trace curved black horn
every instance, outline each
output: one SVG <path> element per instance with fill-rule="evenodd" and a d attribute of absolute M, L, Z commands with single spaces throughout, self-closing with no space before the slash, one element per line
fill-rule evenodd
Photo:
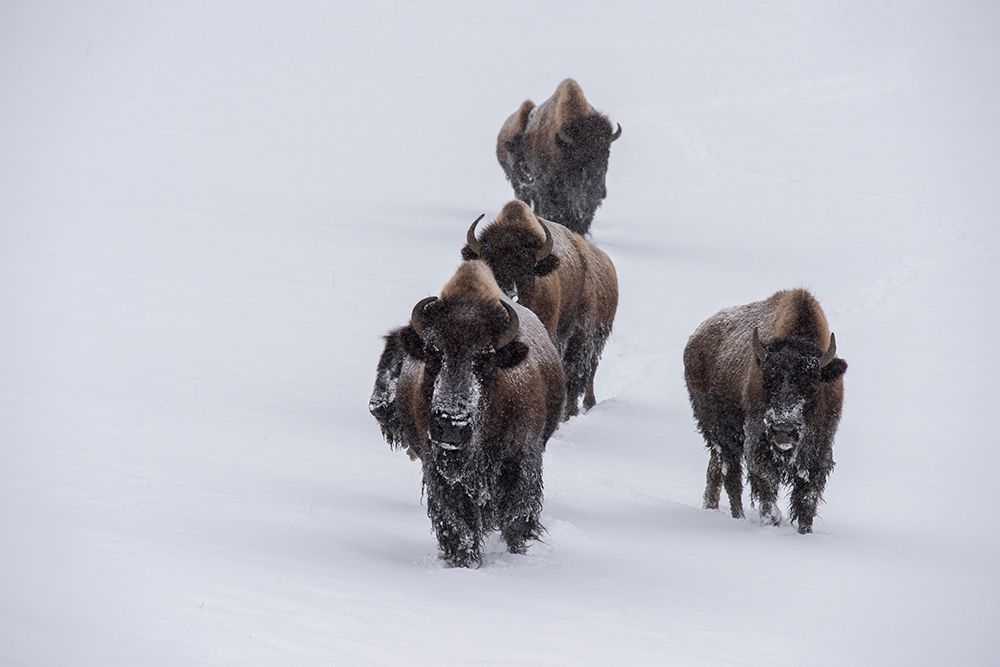
<path fill-rule="evenodd" d="M 501 349 L 513 341 L 517 336 L 519 329 L 519 319 L 513 307 L 505 301 L 501 300 L 501 304 L 507 312 L 509 317 L 509 323 L 506 329 L 497 339 L 496 349 Z"/>
<path fill-rule="evenodd" d="M 836 343 L 835 334 L 831 331 L 830 338 L 830 342 L 828 348 L 821 357 L 819 363 L 821 368 L 829 364 L 836 356 Z"/>
<path fill-rule="evenodd" d="M 411 325 L 419 336 L 421 336 L 423 331 L 423 313 L 424 307 L 439 298 L 435 296 L 430 296 L 419 301 L 414 307 L 411 313 Z"/>
<path fill-rule="evenodd" d="M 535 259 L 536 263 L 548 257 L 552 250 L 553 246 L 553 238 L 547 224 L 539 217 L 538 221 L 545 233 L 545 241 L 542 247 L 537 251 Z"/>
<path fill-rule="evenodd" d="M 473 221 L 467 232 L 467 244 L 472 251 L 477 255 L 481 255 L 481 245 L 475 234 L 475 229 L 479 221 L 483 218 L 485 214 L 482 214 Z"/>
<path fill-rule="evenodd" d="M 765 356 L 765 351 L 760 340 L 757 328 L 754 328 L 752 336 L 752 346 L 757 360 L 763 363 Z"/>
<path fill-rule="evenodd" d="M 617 140 L 621 136 L 622 132 L 622 128 L 620 124 L 617 124 L 617 129 L 610 137 L 609 143 Z"/>

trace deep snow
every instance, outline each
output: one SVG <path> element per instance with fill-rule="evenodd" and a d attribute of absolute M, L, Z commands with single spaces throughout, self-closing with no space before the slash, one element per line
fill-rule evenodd
<path fill-rule="evenodd" d="M 1000 11 L 994 3 L 751 3 L 690 1 L 674 3 L 383 3 L 4 3 L 0 8 L 0 618 L 2 664 L 280 664 L 485 662 L 547 664 L 996 664 L 1000 659 L 1000 540 L 991 504 L 1000 454 L 994 425 L 1000 196 Z M 420 467 L 385 446 L 366 408 L 383 333 L 405 320 L 415 300 L 438 291 L 457 265 L 465 228 L 477 214 L 493 215 L 512 196 L 492 153 L 499 125 L 525 97 L 543 100 L 564 76 L 573 76 L 624 131 L 612 151 L 607 200 L 593 221 L 594 240 L 617 262 L 623 299 L 597 381 L 598 407 L 564 426 L 549 443 L 545 464 L 547 539 L 524 556 L 507 555 L 495 539 L 479 571 L 443 569 L 420 497 Z M 694 426 L 683 384 L 680 350 L 695 327 L 715 311 L 801 284 L 821 298 L 848 363 L 846 404 L 826 499 L 810 537 L 700 509 L 707 455 Z"/>

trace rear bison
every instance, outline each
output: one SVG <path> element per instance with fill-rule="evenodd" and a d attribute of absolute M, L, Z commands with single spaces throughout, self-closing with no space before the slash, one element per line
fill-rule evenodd
<path fill-rule="evenodd" d="M 559 423 L 565 395 L 564 380 L 558 355 L 542 324 L 531 311 L 504 298 L 487 266 L 481 261 L 465 262 L 437 296 L 418 301 L 411 315 L 411 335 L 400 336 L 407 355 L 416 363 L 402 363 L 395 397 L 401 438 L 420 454 L 429 513 L 443 559 L 451 565 L 465 567 L 481 563 L 483 539 L 492 530 L 500 530 L 509 552 L 522 554 L 543 529 L 539 521 L 542 504 L 542 455 L 547 441 Z"/>
<path fill-rule="evenodd" d="M 578 83 L 571 78 L 560 83 L 552 97 L 537 107 L 528 99 L 505 122 L 498 135 L 496 152 L 498 160 L 513 188 L 517 198 L 531 205 L 540 216 L 559 223 L 580 234 L 588 233 L 596 210 L 607 196 L 606 180 L 611 144 L 621 136 L 621 126 L 613 127 L 607 117 L 590 105 Z"/>
<path fill-rule="evenodd" d="M 721 485 L 725 485 L 733 517 L 742 518 L 743 458 L 747 463 L 752 499 L 759 503 L 761 522 L 779 525 L 783 517 L 775 504 L 780 484 L 791 485 L 791 519 L 797 523 L 799 533 L 810 533 L 818 504 L 833 466 L 832 444 L 842 410 L 846 361 L 836 357 L 836 339 L 817 300 L 804 289 L 777 292 L 767 300 L 726 309 L 709 318 L 694 332 L 684 351 L 685 376 L 694 415 L 710 453 L 704 497 L 705 508 L 718 508 Z"/>

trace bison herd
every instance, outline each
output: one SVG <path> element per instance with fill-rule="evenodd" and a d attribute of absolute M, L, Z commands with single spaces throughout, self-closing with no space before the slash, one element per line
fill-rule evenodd
<path fill-rule="evenodd" d="M 443 559 L 450 565 L 468 567 L 481 563 L 484 537 L 498 530 L 511 553 L 522 553 L 542 532 L 542 458 L 548 439 L 563 421 L 595 405 L 594 377 L 618 307 L 618 281 L 611 257 L 586 238 L 596 210 L 605 199 L 610 146 L 623 132 L 589 104 L 579 84 L 568 78 L 540 106 L 526 100 L 504 123 L 497 138 L 497 158 L 518 199 L 508 202 L 493 220 L 479 228 L 483 214 L 469 225 L 461 251 L 463 262 L 437 295 L 423 298 L 414 305 L 407 324 L 387 334 L 369 406 L 387 442 L 421 463 L 428 511 Z M 744 466 L 762 523 L 781 524 L 776 497 L 782 485 L 791 486 L 790 513 L 800 533 L 809 533 L 832 466 L 832 445 L 842 409 L 845 361 L 836 356 L 836 339 L 817 300 L 806 289 L 783 290 L 765 300 L 722 310 L 699 325 L 684 348 L 684 373 L 695 419 L 709 451 L 704 507 L 716 510 L 724 485 L 733 517 L 743 518 Z"/>

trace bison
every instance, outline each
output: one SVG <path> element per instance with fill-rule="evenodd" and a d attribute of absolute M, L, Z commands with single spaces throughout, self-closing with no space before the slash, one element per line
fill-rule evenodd
<path fill-rule="evenodd" d="M 552 97 L 536 107 L 532 101 L 526 100 L 504 123 L 497 137 L 497 158 L 513 188 L 517 198 L 533 206 L 535 211 L 544 218 L 557 222 L 580 234 L 588 234 L 596 210 L 606 197 L 606 178 L 611 144 L 621 136 L 621 125 L 614 129 L 607 117 L 594 109 L 587 100 L 580 85 L 571 78 L 560 83 Z"/>
<path fill-rule="evenodd" d="M 542 455 L 547 441 L 558 425 L 565 396 L 565 381 L 558 355 L 542 324 L 530 310 L 505 299 L 486 263 L 473 261 L 462 264 L 438 297 L 423 298 L 413 309 L 410 326 L 398 337 L 406 356 L 395 389 L 400 432 L 403 442 L 417 451 L 421 460 L 428 511 L 444 560 L 451 565 L 467 567 L 481 563 L 484 536 L 499 529 L 510 553 L 524 553 L 530 540 L 537 539 L 543 530 L 539 520 L 542 504 Z"/>
<path fill-rule="evenodd" d="M 580 396 L 585 393 L 582 406 L 588 410 L 595 405 L 594 378 L 603 349 L 612 329 L 618 301 L 618 287 L 615 267 L 608 255 L 576 233 L 559 224 L 541 220 L 522 201 L 510 201 L 477 240 L 476 227 L 482 216 L 476 219 L 467 231 L 467 243 L 462 249 L 462 257 L 467 260 L 481 259 L 490 267 L 500 288 L 507 296 L 533 311 L 544 324 L 560 353 L 567 381 L 566 419 L 578 413 Z"/>
<path fill-rule="evenodd" d="M 790 511 L 800 533 L 809 533 L 829 475 L 834 466 L 832 444 L 842 411 L 846 361 L 836 356 L 836 339 L 817 300 L 804 288 L 778 292 L 765 300 L 723 310 L 702 323 L 690 338 L 684 350 L 685 377 L 695 418 L 709 450 L 704 507 L 718 509 L 721 485 L 725 485 L 733 518 L 742 518 L 743 458 L 747 466 L 752 500 L 759 504 L 761 522 L 780 526 L 782 516 L 775 503 L 780 484 L 792 485 Z"/>

